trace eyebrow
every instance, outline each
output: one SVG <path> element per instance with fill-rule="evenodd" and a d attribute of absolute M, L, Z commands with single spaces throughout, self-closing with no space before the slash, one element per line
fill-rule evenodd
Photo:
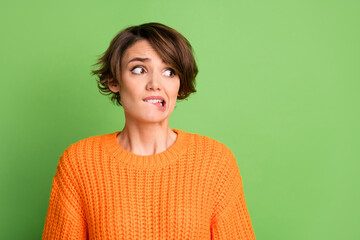
<path fill-rule="evenodd" d="M 136 57 L 134 58 L 129 61 L 128 61 L 127 65 L 131 62 L 135 61 L 139 61 L 143 62 L 147 61 L 151 61 L 151 59 L 149 58 L 144 58 Z M 165 63 L 164 60 L 161 62 Z"/>

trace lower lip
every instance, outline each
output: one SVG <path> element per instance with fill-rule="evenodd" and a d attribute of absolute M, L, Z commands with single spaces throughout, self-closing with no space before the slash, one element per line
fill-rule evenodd
<path fill-rule="evenodd" d="M 162 110 L 160 111 L 165 111 L 166 109 L 166 104 L 165 102 L 163 107 L 162 104 L 158 102 L 154 103 L 148 102 L 145 103 L 149 103 L 155 105 L 157 108 L 158 106 L 158 109 Z"/>

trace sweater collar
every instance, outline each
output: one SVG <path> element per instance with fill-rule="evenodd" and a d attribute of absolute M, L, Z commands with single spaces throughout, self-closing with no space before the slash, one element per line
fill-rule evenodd
<path fill-rule="evenodd" d="M 178 159 L 183 151 L 187 148 L 190 138 L 190 134 L 181 130 L 177 129 L 171 129 L 177 134 L 177 138 L 174 144 L 169 148 L 162 152 L 156 154 L 150 155 L 138 155 L 133 153 L 126 150 L 118 144 L 117 139 L 117 135 L 122 131 L 117 131 L 103 136 L 105 137 L 103 142 L 106 148 L 110 154 L 115 160 L 120 162 L 129 167 L 136 168 L 156 168 L 161 167 L 172 164 L 174 162 Z"/>

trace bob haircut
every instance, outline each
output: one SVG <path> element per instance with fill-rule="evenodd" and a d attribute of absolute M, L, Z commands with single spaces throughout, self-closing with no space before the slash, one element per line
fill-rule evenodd
<path fill-rule="evenodd" d="M 121 64 L 125 51 L 135 43 L 140 40 L 147 40 L 149 43 L 159 55 L 165 63 L 172 67 L 180 79 L 180 86 L 177 99 L 180 100 L 185 99 L 192 93 L 196 92 L 195 85 L 195 80 L 198 70 L 196 62 L 193 55 L 193 51 L 192 47 L 186 38 L 177 31 L 165 25 L 154 22 L 153 22 L 126 28 L 117 34 L 112 40 L 108 48 L 105 52 L 94 65 L 100 65 L 99 69 L 92 71 L 92 75 L 97 75 L 97 85 L 101 94 L 106 95 L 111 95 L 111 100 L 114 104 L 122 106 L 119 92 L 115 93 L 110 90 L 108 86 L 112 81 L 121 81 Z"/>

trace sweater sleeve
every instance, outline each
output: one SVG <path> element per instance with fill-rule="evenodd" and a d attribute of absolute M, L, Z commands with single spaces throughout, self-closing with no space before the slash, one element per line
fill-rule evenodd
<path fill-rule="evenodd" d="M 67 150 L 66 149 L 60 158 L 52 184 L 49 204 L 44 227 L 43 232 L 42 240 L 52 239 L 50 240 L 67 239 L 87 239 L 87 228 L 85 218 L 78 187 L 73 168 L 71 164 Z"/>
<path fill-rule="evenodd" d="M 235 158 L 230 149 L 224 147 L 223 157 L 224 161 L 220 168 L 219 175 L 219 182 L 217 188 L 214 216 L 211 222 L 211 233 L 212 239 L 224 239 L 228 240 L 232 239 L 240 240 L 245 239 L 243 240 L 255 239 L 255 235 L 252 226 L 249 213 L 246 205 L 240 172 Z"/>

